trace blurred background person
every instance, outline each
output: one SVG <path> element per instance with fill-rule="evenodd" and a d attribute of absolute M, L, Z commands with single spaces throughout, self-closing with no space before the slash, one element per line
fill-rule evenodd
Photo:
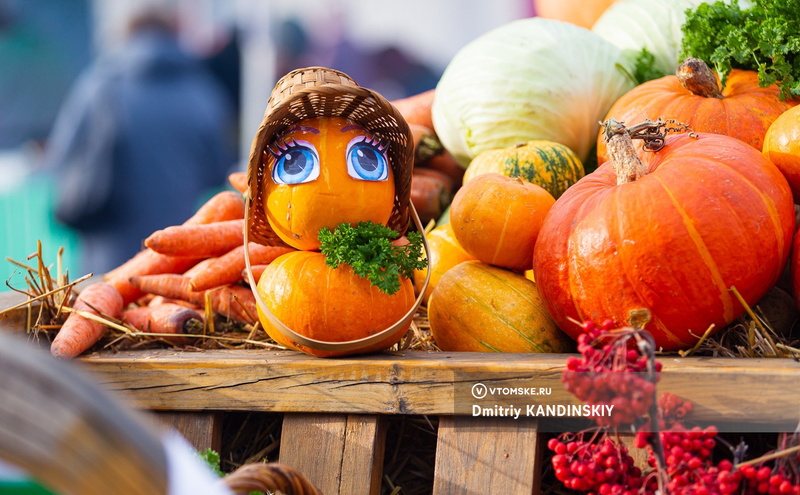
<path fill-rule="evenodd" d="M 55 209 L 55 218 L 79 232 L 81 248 L 81 273 L 103 273 L 121 264 L 141 249 L 143 240 L 155 230 L 185 221 L 209 195 L 225 186 L 227 175 L 236 164 L 235 140 L 232 135 L 234 107 L 224 90 L 197 58 L 182 50 L 178 41 L 176 21 L 171 11 L 164 8 L 151 8 L 132 16 L 126 42 L 116 50 L 100 57 L 82 74 L 62 106 L 45 151 L 44 166 L 54 174 L 57 186 Z"/>

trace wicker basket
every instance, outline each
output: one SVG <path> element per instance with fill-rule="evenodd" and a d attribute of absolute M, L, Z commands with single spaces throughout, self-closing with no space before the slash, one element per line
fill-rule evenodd
<path fill-rule="evenodd" d="M 413 163 L 413 144 L 408 125 L 398 110 L 380 94 L 360 86 L 351 78 L 342 72 L 322 67 L 309 67 L 292 71 L 278 81 L 268 101 L 264 119 L 257 132 L 251 146 L 248 165 L 250 217 L 247 223 L 251 240 L 265 244 L 272 244 L 279 241 L 268 222 L 263 206 L 264 195 L 263 186 L 267 167 L 263 159 L 266 148 L 282 132 L 289 126 L 306 119 L 317 117 L 340 117 L 352 120 L 374 134 L 389 142 L 388 152 L 394 176 L 395 186 L 394 208 L 387 225 L 403 235 L 409 226 L 410 191 Z"/>

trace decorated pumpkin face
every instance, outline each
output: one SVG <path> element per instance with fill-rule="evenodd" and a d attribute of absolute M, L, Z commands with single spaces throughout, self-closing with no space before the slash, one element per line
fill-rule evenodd
<path fill-rule="evenodd" d="M 264 178 L 264 206 L 270 226 L 285 243 L 300 250 L 315 250 L 319 248 L 317 236 L 320 229 L 326 227 L 332 230 L 342 223 L 354 224 L 363 221 L 386 224 L 392 212 L 395 193 L 395 184 L 384 141 L 353 121 L 337 117 L 308 118 L 285 130 L 265 151 L 262 158 L 269 172 Z"/>

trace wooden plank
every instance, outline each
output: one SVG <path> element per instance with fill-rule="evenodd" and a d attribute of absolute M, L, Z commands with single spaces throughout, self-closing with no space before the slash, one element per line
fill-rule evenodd
<path fill-rule="evenodd" d="M 212 449 L 221 453 L 222 435 L 222 413 L 217 411 L 207 412 L 180 412 L 158 411 L 153 413 L 159 424 L 164 428 L 174 428 L 191 444 L 198 450 Z"/>
<path fill-rule="evenodd" d="M 334 495 L 339 493 L 347 416 L 342 414 L 296 414 L 285 414 L 282 426 L 279 461 L 299 471 L 323 493 Z"/>
<path fill-rule="evenodd" d="M 380 493 L 382 479 L 387 425 L 384 417 L 377 415 L 348 415 L 346 431 L 342 469 L 342 478 L 339 493 L 344 494 L 354 494 L 361 493 L 375 495 Z"/>
<path fill-rule="evenodd" d="M 285 415 L 281 435 L 280 462 L 296 469 L 309 479 L 321 491 L 329 495 L 339 494 L 343 495 L 359 493 L 377 495 L 380 490 L 385 434 L 382 420 L 376 416 L 343 415 L 335 414 L 309 414 L 296 413 Z"/>
<path fill-rule="evenodd" d="M 531 418 L 514 419 L 493 417 L 445 416 L 440 418 L 438 434 L 433 490 L 434 495 L 495 493 L 540 494 L 543 440 L 537 429 L 537 419 Z"/>
<path fill-rule="evenodd" d="M 534 399 L 537 403 L 576 404 L 574 398 L 563 389 L 559 378 L 567 356 L 562 354 L 511 354 L 422 352 L 386 353 L 335 359 L 320 359 L 290 351 L 232 350 L 185 352 L 170 350 L 150 350 L 113 353 L 98 353 L 80 359 L 108 389 L 119 391 L 141 408 L 160 410 L 200 411 L 205 410 L 237 410 L 283 412 L 319 412 L 349 414 L 401 414 L 434 415 L 470 414 L 459 401 L 468 400 L 469 388 L 477 379 L 489 386 L 515 386 L 533 383 L 538 387 L 552 387 L 552 394 Z M 694 420 L 718 423 L 723 418 L 728 422 L 781 422 L 791 429 L 800 408 L 800 394 L 787 394 L 786 390 L 794 390 L 800 373 L 800 364 L 791 359 L 695 358 L 661 358 L 663 366 L 659 390 L 671 392 L 695 403 Z"/>

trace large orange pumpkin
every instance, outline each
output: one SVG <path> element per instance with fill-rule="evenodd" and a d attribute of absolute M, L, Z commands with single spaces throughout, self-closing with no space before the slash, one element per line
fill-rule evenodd
<path fill-rule="evenodd" d="M 392 168 L 384 151 L 385 146 L 361 126 L 350 120 L 337 117 L 307 119 L 287 130 L 264 154 L 269 174 L 264 178 L 264 206 L 270 226 L 283 241 L 293 247 L 304 250 L 319 249 L 318 232 L 323 226 L 332 230 L 342 223 L 356 223 L 362 221 L 386 224 L 390 217 L 394 203 L 395 187 Z"/>
<path fill-rule="evenodd" d="M 800 106 L 796 106 L 781 114 L 770 126 L 765 136 L 762 151 L 783 173 L 790 185 L 796 202 L 800 202 Z"/>
<path fill-rule="evenodd" d="M 547 312 L 536 284 L 522 275 L 477 261 L 469 261 L 458 264 L 441 277 L 429 300 L 428 315 L 432 336 L 440 349 L 446 351 L 477 352 L 570 352 L 573 348 L 573 343 L 555 324 Z"/>
<path fill-rule="evenodd" d="M 533 251 L 544 217 L 555 202 L 555 197 L 542 187 L 518 178 L 513 178 L 494 173 L 480 175 L 463 185 L 456 194 L 451 205 L 450 220 L 455 237 L 467 253 L 486 263 L 514 270 L 523 271 L 531 268 Z"/>
<path fill-rule="evenodd" d="M 661 151 L 634 153 L 629 133 L 616 126 L 609 143 L 613 158 L 565 192 L 550 211 L 537 241 L 533 266 L 538 285 L 557 324 L 575 338 L 581 330 L 573 321 L 612 319 L 618 325 L 626 324 L 631 310 L 648 309 L 653 317 L 647 327 L 653 334 L 657 345 L 669 351 L 689 347 L 712 325 L 718 331 L 745 311 L 731 290 L 734 286 L 748 304 L 755 304 L 778 280 L 788 260 L 795 223 L 791 192 L 785 178 L 773 164 L 754 148 L 728 136 L 704 133 L 694 136 L 683 134 L 668 138 Z"/>
<path fill-rule="evenodd" d="M 295 251 L 281 256 L 268 265 L 260 277 L 257 286 L 257 291 L 271 312 L 283 323 L 298 334 L 308 338 L 329 342 L 343 342 L 365 338 L 389 327 L 401 320 L 415 302 L 414 287 L 409 279 L 401 278 L 401 289 L 393 295 L 384 294 L 368 280 L 355 274 L 349 265 L 340 265 L 336 270 L 326 265 L 325 255 L 317 252 Z M 259 308 L 259 319 L 270 337 L 280 344 L 318 357 L 330 357 L 348 354 L 365 353 L 386 349 L 400 340 L 406 332 L 410 323 L 377 344 L 349 351 L 330 351 L 314 349 L 294 342 L 274 327 Z"/>
<path fill-rule="evenodd" d="M 742 140 L 761 151 L 765 133 L 774 120 L 783 112 L 797 104 L 798 100 L 780 101 L 779 90 L 775 85 L 763 88 L 758 85 L 757 72 L 734 69 L 728 75 L 725 86 L 720 92 L 718 79 L 702 60 L 691 58 L 686 60 L 678 67 L 676 74 L 646 82 L 636 87 L 618 99 L 607 113 L 606 117 L 626 124 L 634 124 L 649 119 L 671 119 L 690 126 L 693 131 L 728 135 Z M 609 159 L 601 131 L 597 144 L 598 163 L 602 163 Z"/>

